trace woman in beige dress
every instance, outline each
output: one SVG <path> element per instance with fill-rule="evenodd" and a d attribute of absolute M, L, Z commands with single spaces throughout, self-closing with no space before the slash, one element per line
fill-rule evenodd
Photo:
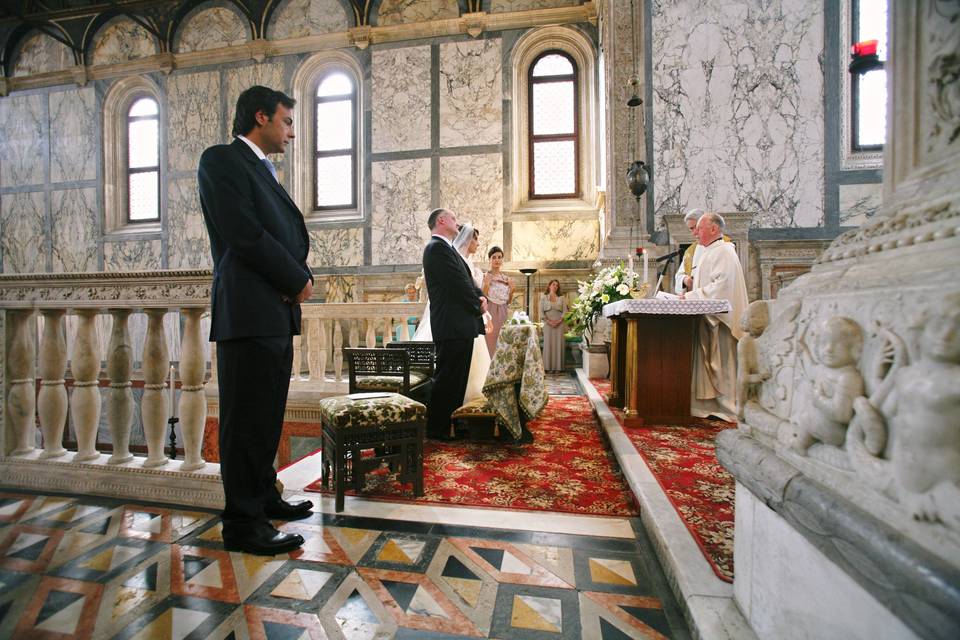
<path fill-rule="evenodd" d="M 554 279 L 548 283 L 546 292 L 540 296 L 540 319 L 543 323 L 543 365 L 546 372 L 561 372 L 563 368 L 564 346 L 564 333 L 565 327 L 562 316 L 567 312 L 567 303 L 560 290 L 560 284 L 558 280 Z"/>
<path fill-rule="evenodd" d="M 490 260 L 490 270 L 484 277 L 482 291 L 487 298 L 488 310 L 492 319 L 492 331 L 485 336 L 489 353 L 492 358 L 495 351 L 499 333 L 507 318 L 509 303 L 512 297 L 514 287 L 512 282 L 508 276 L 502 272 L 504 254 L 502 248 L 493 245 L 487 253 Z"/>

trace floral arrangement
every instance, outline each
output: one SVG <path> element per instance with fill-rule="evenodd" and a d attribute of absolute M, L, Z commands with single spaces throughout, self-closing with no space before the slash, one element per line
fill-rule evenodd
<path fill-rule="evenodd" d="M 609 303 L 630 298 L 630 292 L 636 285 L 639 278 L 638 274 L 627 269 L 622 262 L 614 266 L 605 268 L 600 271 L 591 282 L 579 281 L 579 295 L 564 318 L 573 334 L 582 334 L 592 328 L 595 321 L 602 313 L 603 306 Z"/>
<path fill-rule="evenodd" d="M 523 325 L 532 324 L 526 312 L 522 311 L 515 311 L 511 317 L 506 321 L 506 324 L 515 325 Z"/>

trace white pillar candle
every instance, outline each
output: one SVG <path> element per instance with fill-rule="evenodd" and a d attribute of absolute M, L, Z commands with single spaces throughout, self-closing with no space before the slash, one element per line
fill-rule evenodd
<path fill-rule="evenodd" d="M 647 252 L 645 248 L 642 249 L 643 261 L 643 282 L 646 283 L 648 282 L 648 256 Z"/>
<path fill-rule="evenodd" d="M 176 416 L 175 387 L 175 369 L 172 364 L 169 369 L 168 407 L 168 416 L 175 418 Z"/>

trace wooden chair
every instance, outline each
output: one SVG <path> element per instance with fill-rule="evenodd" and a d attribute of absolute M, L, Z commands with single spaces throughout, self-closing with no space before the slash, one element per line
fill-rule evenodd
<path fill-rule="evenodd" d="M 411 368 L 409 353 L 403 349 L 363 348 L 345 348 L 344 354 L 349 370 L 349 393 L 368 392 L 384 392 L 397 393 L 416 399 L 427 389 L 431 376 L 422 370 Z"/>
<path fill-rule="evenodd" d="M 410 366 L 412 370 L 421 370 L 426 373 L 428 377 L 432 377 L 435 370 L 436 358 L 436 348 L 434 342 L 420 341 L 395 341 L 387 344 L 385 348 L 392 349 L 403 349 L 408 353 L 410 361 Z"/>

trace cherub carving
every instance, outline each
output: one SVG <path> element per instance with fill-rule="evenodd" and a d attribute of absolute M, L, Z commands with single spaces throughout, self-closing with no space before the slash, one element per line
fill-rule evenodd
<path fill-rule="evenodd" d="M 758 351 L 757 339 L 763 332 L 769 323 L 769 311 L 766 301 L 758 300 L 750 304 L 741 319 L 741 328 L 746 334 L 740 338 L 737 347 L 738 362 L 737 379 L 737 407 L 738 419 L 742 422 L 745 416 L 744 411 L 746 404 L 750 401 L 756 399 L 759 385 L 770 377 L 770 372 L 761 370 Z"/>
<path fill-rule="evenodd" d="M 824 321 L 816 338 L 817 363 L 808 352 L 803 352 L 808 379 L 812 385 L 809 398 L 799 408 L 789 423 L 784 424 L 780 437 L 795 451 L 805 455 L 808 448 L 818 441 L 838 447 L 844 444 L 847 428 L 854 414 L 853 401 L 864 394 L 864 381 L 857 367 L 863 344 L 863 334 L 859 325 L 851 318 L 835 316 Z"/>

